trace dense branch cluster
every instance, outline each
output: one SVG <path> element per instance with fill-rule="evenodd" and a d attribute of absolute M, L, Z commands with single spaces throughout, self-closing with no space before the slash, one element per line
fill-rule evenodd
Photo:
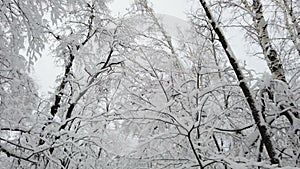
<path fill-rule="evenodd" d="M 300 32 L 299 22 L 300 6 L 297 0 L 227 0 L 197 1 L 199 7 L 188 14 L 189 21 L 182 21 L 173 17 L 155 13 L 149 0 L 134 0 L 130 10 L 122 17 L 112 17 L 107 0 L 1 0 L 0 6 L 0 169 L 17 168 L 55 169 L 122 168 L 198 168 L 202 169 L 279 168 L 300 168 L 300 88 L 299 84 Z M 35 81 L 31 77 L 30 73 L 39 57 L 53 57 L 60 64 L 62 72 L 57 78 L 56 88 L 46 96 L 41 96 Z M 241 60 L 247 57 L 255 58 L 267 68 L 263 76 L 254 65 L 241 64 Z M 236 49 L 231 40 L 232 32 L 238 32 L 239 41 L 243 41 L 244 49 Z"/>

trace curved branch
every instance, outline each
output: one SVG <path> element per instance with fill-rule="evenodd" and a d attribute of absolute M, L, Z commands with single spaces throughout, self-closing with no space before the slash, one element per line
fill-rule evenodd
<path fill-rule="evenodd" d="M 239 134 L 241 134 L 241 131 L 245 130 L 254 126 L 254 124 L 251 124 L 251 125 L 238 129 L 229 129 L 215 128 L 216 130 L 226 132 L 233 132 Z"/>
<path fill-rule="evenodd" d="M 203 169 L 204 168 L 200 158 L 202 157 L 199 155 L 198 154 L 196 151 L 196 150 L 191 139 L 191 132 L 193 131 L 194 127 L 194 125 L 191 130 L 189 130 L 188 134 L 187 138 L 188 136 L 188 140 L 190 144 L 190 145 L 195 156 L 199 165 L 200 169 Z"/>

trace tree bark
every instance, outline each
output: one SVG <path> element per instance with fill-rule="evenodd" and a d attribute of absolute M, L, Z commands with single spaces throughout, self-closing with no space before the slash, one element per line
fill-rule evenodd
<path fill-rule="evenodd" d="M 266 148 L 269 157 L 272 164 L 279 164 L 279 160 L 271 139 L 266 123 L 263 118 L 261 113 L 256 106 L 256 104 L 248 86 L 244 77 L 243 73 L 240 68 L 236 58 L 220 27 L 217 24 L 217 23 L 213 17 L 208 5 L 207 4 L 204 0 L 199 0 L 199 1 L 203 8 L 207 17 L 210 21 L 212 27 L 219 38 L 219 40 L 234 71 L 236 75 L 239 82 L 239 85 L 245 97 L 251 111 L 252 115 L 253 118 L 258 128 L 264 144 Z"/>
<path fill-rule="evenodd" d="M 284 71 L 281 62 L 278 57 L 278 53 L 276 51 L 273 47 L 270 40 L 269 35 L 267 28 L 267 24 L 264 18 L 264 16 L 262 10 L 262 5 L 260 1 L 258 0 L 253 0 L 253 9 L 255 13 L 255 16 L 253 17 L 255 24 L 256 30 L 258 34 L 259 43 L 263 50 L 264 55 L 267 62 L 267 64 L 274 78 L 282 81 L 286 83 L 286 79 Z"/>
<path fill-rule="evenodd" d="M 253 18 L 253 19 L 255 23 L 255 27 L 258 34 L 258 40 L 263 51 L 264 56 L 266 60 L 270 71 L 274 79 L 281 81 L 288 86 L 288 85 L 284 71 L 282 64 L 280 60 L 277 52 L 272 45 L 271 42 L 267 28 L 268 26 L 265 20 L 263 13 L 262 4 L 260 0 L 253 0 L 253 9 L 255 14 Z M 294 103 L 292 102 L 288 102 L 287 104 L 278 106 L 280 107 L 278 108 L 284 112 L 282 114 L 291 122 L 289 123 L 293 124 L 295 118 L 299 118 L 299 114 L 298 112 L 293 110 L 289 110 L 289 107 L 295 107 Z M 270 95 L 274 95 L 274 91 L 270 91 L 268 95 L 273 98 L 275 97 Z M 272 101 L 273 101 L 278 105 L 277 101 L 273 99 Z M 286 2 L 285 5 L 287 5 Z M 296 49 L 298 49 L 297 46 Z"/>
<path fill-rule="evenodd" d="M 299 56 L 300 56 L 300 27 L 298 23 L 298 19 L 297 18 L 293 12 L 292 8 L 292 4 L 289 4 L 288 0 L 283 0 L 283 6 L 285 7 L 282 7 L 284 12 L 284 16 L 286 21 L 286 23 L 285 23 L 291 37 L 292 42 L 293 42 L 295 47 L 297 51 Z M 292 23 L 290 25 L 289 21 L 289 17 Z"/>

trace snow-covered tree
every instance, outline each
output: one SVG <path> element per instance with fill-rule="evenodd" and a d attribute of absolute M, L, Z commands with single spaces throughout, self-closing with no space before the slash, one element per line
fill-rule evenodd
<path fill-rule="evenodd" d="M 299 22 L 297 17 L 300 8 L 298 1 L 276 0 L 261 1 L 257 0 L 215 0 L 211 1 L 199 0 L 199 6 L 189 14 L 190 21 L 181 21 L 173 17 L 155 13 L 149 0 L 135 0 L 132 7 L 124 17 L 115 18 L 111 16 L 107 5 L 110 0 L 22 0 L 0 1 L 0 24 L 1 28 L 0 45 L 0 168 L 60 168 L 64 169 L 87 168 L 199 168 L 291 168 L 300 166 L 299 144 L 300 134 L 299 107 Z M 35 61 L 46 54 L 46 49 L 62 68 L 61 74 L 57 78 L 55 90 L 46 97 L 40 97 L 36 86 L 29 74 Z M 262 75 L 239 61 L 242 57 L 258 57 L 266 66 L 267 71 Z M 244 35 L 239 37 L 247 46 L 244 51 L 245 56 L 236 53 L 228 35 L 237 30 Z"/>

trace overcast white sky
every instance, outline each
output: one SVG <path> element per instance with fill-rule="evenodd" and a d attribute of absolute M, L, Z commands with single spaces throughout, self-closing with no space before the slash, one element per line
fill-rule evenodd
<path fill-rule="evenodd" d="M 186 19 L 186 15 L 185 12 L 188 12 L 191 6 L 194 6 L 192 5 L 191 5 L 194 0 L 149 0 L 153 5 L 154 10 L 158 13 L 171 15 L 182 19 Z M 114 1 L 110 6 L 113 13 L 113 14 L 124 13 L 126 12 L 126 8 L 129 8 L 131 3 L 135 0 L 114 0 Z"/>

